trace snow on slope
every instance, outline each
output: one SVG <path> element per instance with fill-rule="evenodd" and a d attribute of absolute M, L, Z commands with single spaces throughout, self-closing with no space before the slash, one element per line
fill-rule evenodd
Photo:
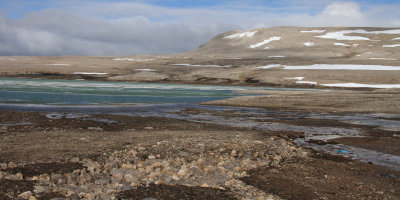
<path fill-rule="evenodd" d="M 379 88 L 383 89 L 396 88 L 400 88 L 400 84 L 378 84 L 374 85 L 372 84 L 368 84 L 350 83 L 338 83 L 334 84 L 322 84 L 323 86 L 334 87 L 341 87 L 358 88 Z"/>
<path fill-rule="evenodd" d="M 315 43 L 311 42 L 305 42 L 304 45 L 308 47 L 315 46 Z"/>
<path fill-rule="evenodd" d="M 326 31 L 327 30 L 308 30 L 304 31 L 304 30 L 300 32 L 302 33 L 322 33 Z"/>
<path fill-rule="evenodd" d="M 393 45 L 383 45 L 383 47 L 400 47 L 400 44 L 395 44 Z"/>
<path fill-rule="evenodd" d="M 238 38 L 249 37 L 253 37 L 257 31 L 253 31 L 255 32 L 250 32 L 238 33 L 234 34 L 224 37 L 224 39 L 229 39 Z"/>
<path fill-rule="evenodd" d="M 343 43 L 334 43 L 335 46 L 347 46 L 345 47 L 351 46 Z"/>
<path fill-rule="evenodd" d="M 357 29 L 355 30 L 345 30 L 333 32 L 326 33 L 325 35 L 317 36 L 315 36 L 315 37 L 327 39 L 346 40 L 370 40 L 369 38 L 358 36 L 348 36 L 344 34 L 348 34 L 356 33 L 361 34 L 400 34 L 400 29 L 391 30 L 377 31 L 369 31 L 371 32 L 361 29 Z"/>
<path fill-rule="evenodd" d="M 269 43 L 273 41 L 278 41 L 283 37 L 277 37 L 275 36 L 270 38 L 266 40 L 265 40 L 262 42 L 252 45 L 249 46 L 249 48 L 256 48 L 264 45 Z"/>
<path fill-rule="evenodd" d="M 290 70 L 375 70 L 394 71 L 400 71 L 400 66 L 393 66 L 373 65 L 362 65 L 342 64 L 316 64 L 312 65 L 296 66 L 288 66 L 277 64 L 272 64 L 270 65 L 257 67 L 255 68 L 262 69 L 267 69 L 279 67 L 283 67 L 283 69 Z"/>

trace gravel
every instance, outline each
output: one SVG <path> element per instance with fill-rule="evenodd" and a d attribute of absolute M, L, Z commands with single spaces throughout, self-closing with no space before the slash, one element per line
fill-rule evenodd
<path fill-rule="evenodd" d="M 25 199 L 34 198 L 42 193 L 55 192 L 70 198 L 103 199 L 114 199 L 123 191 L 131 190 L 140 187 L 152 185 L 172 185 L 197 186 L 229 191 L 239 199 L 279 199 L 279 197 L 266 193 L 241 181 L 240 178 L 248 176 L 247 171 L 264 166 L 279 167 L 282 162 L 294 159 L 304 159 L 309 155 L 307 151 L 286 140 L 273 137 L 262 141 L 244 139 L 233 136 L 230 141 L 211 138 L 174 138 L 166 140 L 161 140 L 152 144 L 129 145 L 123 150 L 116 151 L 102 157 L 95 161 L 88 158 L 74 158 L 70 161 L 82 163 L 84 169 L 76 169 L 71 173 L 58 174 L 56 173 L 27 177 L 20 173 L 16 174 L 10 174 L 4 171 L 0 171 L 0 179 L 27 180 L 34 180 L 39 181 L 33 191 L 28 191 L 21 194 L 20 198 Z M 24 164 L 8 163 L 8 167 L 16 167 Z M 6 164 L 1 164 L 2 170 Z"/>

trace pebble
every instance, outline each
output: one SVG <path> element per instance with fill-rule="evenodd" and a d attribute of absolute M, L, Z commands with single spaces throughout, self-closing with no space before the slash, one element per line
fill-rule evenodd
<path fill-rule="evenodd" d="M 36 200 L 38 199 L 34 196 L 30 196 L 28 200 Z"/>
<path fill-rule="evenodd" d="M 231 191 L 241 199 L 256 199 L 264 196 L 268 199 L 269 195 L 240 181 L 241 177 L 247 176 L 248 170 L 266 166 L 279 166 L 283 160 L 288 160 L 308 153 L 300 148 L 290 148 L 295 146 L 284 140 L 278 139 L 255 142 L 238 137 L 228 141 L 203 138 L 174 138 L 170 140 L 163 140 L 149 146 L 143 144 L 129 145 L 123 150 L 115 151 L 109 154 L 105 154 L 103 159 L 97 160 L 73 158 L 70 162 L 81 162 L 87 168 L 75 170 L 71 173 L 60 176 L 43 174 L 37 177 L 39 186 L 35 186 L 35 194 L 43 192 L 61 191 L 72 199 L 76 198 L 97 199 L 113 199 L 121 190 L 128 190 L 138 186 L 152 184 L 175 184 L 225 189 Z M 147 159 L 142 158 L 147 154 Z"/>
<path fill-rule="evenodd" d="M 17 164 L 11 161 L 11 162 L 8 163 L 8 168 L 13 168 L 17 167 Z"/>
<path fill-rule="evenodd" d="M 80 160 L 80 158 L 79 157 L 75 157 L 71 159 L 70 162 L 74 163 L 78 163 Z"/>
<path fill-rule="evenodd" d="M 6 163 L 0 163 L 0 169 L 3 170 L 7 168 L 8 166 L 8 164 Z"/>
<path fill-rule="evenodd" d="M 18 195 L 18 198 L 25 199 L 27 200 L 30 199 L 31 195 L 32 197 L 32 192 L 31 191 L 27 191 L 25 192 L 24 192 Z"/>

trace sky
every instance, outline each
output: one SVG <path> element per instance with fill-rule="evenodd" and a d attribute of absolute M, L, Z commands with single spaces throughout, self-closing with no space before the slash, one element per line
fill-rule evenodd
<path fill-rule="evenodd" d="M 303 26 L 308 27 L 341 26 L 357 27 L 364 26 L 391 27 L 400 27 L 400 0 L 362 0 L 346 1 L 324 0 L 230 0 L 118 0 L 2 0 L 0 4 L 0 56 L 11 56 L 15 55 L 38 56 L 80 55 L 87 56 L 153 54 L 166 54 L 192 50 L 205 43 L 217 35 L 230 30 L 245 30 L 257 28 L 277 26 Z"/>

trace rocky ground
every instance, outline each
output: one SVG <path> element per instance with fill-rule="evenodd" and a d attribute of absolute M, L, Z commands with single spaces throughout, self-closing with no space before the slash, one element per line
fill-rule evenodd
<path fill-rule="evenodd" d="M 44 113 L 28 113 L 8 111 L 1 111 L 3 124 L 17 122 L 25 115 L 25 121 L 36 120 L 34 124 L 2 128 L 0 147 L 1 151 L 0 195 L 1 199 L 50 199 L 54 198 L 83 199 L 142 199 L 146 198 L 165 199 L 335 199 L 395 199 L 400 197 L 400 173 L 386 168 L 319 153 L 298 146 L 290 139 L 302 136 L 296 133 L 259 131 L 215 125 L 209 125 L 162 118 L 125 117 L 104 115 L 100 117 L 117 120 L 121 126 L 78 119 L 47 119 Z M 188 113 L 197 112 L 189 109 Z"/>

